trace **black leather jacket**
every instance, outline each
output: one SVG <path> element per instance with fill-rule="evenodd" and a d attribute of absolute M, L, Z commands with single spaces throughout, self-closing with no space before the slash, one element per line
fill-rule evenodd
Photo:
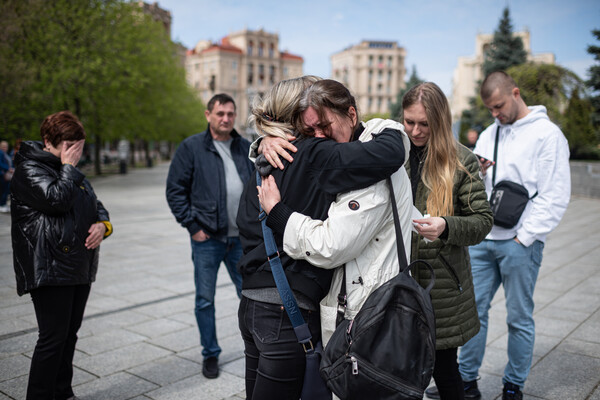
<path fill-rule="evenodd" d="M 102 221 L 109 221 L 108 212 L 97 198 L 89 182 L 79 170 L 70 165 L 62 165 L 60 159 L 44 150 L 41 142 L 24 142 L 15 157 L 15 171 L 11 184 L 12 239 L 14 266 L 17 284 L 17 293 L 21 295 L 41 286 L 51 286 L 85 284 L 93 282 L 97 271 L 99 248 L 90 251 L 84 247 L 90 225 Z"/>

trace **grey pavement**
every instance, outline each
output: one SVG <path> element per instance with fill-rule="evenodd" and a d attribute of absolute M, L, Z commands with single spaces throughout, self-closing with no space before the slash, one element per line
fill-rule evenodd
<path fill-rule="evenodd" d="M 153 168 L 133 170 L 129 174 L 95 178 L 92 183 L 99 197 L 110 212 L 115 233 L 102 244 L 99 272 L 88 303 L 75 354 L 74 391 L 82 399 L 146 399 L 165 400 L 188 399 L 245 399 L 243 345 L 237 325 L 237 296 L 224 268 L 220 270 L 216 300 L 218 337 L 223 351 L 220 358 L 221 372 L 219 379 L 209 380 L 201 375 L 202 357 L 193 310 L 194 296 L 193 276 L 188 233 L 174 221 L 165 200 L 164 189 L 168 164 L 161 164 Z M 600 200 L 574 196 L 559 228 L 548 239 L 535 295 L 537 334 L 532 371 L 524 389 L 525 399 L 600 399 Z M 0 213 L 0 399 L 24 399 L 29 366 L 37 335 L 35 316 L 29 294 L 19 298 L 16 293 L 10 239 L 10 216 Z M 479 385 L 485 399 L 497 399 L 501 394 L 501 378 L 506 359 L 507 333 L 503 297 L 500 289 L 491 309 L 489 337 Z"/>

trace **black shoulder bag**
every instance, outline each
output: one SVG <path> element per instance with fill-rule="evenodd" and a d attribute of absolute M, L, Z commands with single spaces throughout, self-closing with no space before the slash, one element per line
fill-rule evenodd
<path fill-rule="evenodd" d="M 497 165 L 497 156 L 499 137 L 499 133 L 500 127 L 498 126 L 496 133 L 493 159 L 496 163 L 493 167 L 493 171 L 492 184 L 493 188 L 490 199 L 490 204 L 492 212 L 494 216 L 494 224 L 501 227 L 510 229 L 517 225 L 529 201 L 537 196 L 537 192 L 530 198 L 529 193 L 524 186 L 514 182 L 506 180 L 501 181 L 496 184 L 495 181 Z"/>
<path fill-rule="evenodd" d="M 433 372 L 435 357 L 435 318 L 430 295 L 435 280 L 434 271 L 429 264 L 421 260 L 415 261 L 408 266 L 392 183 L 388 177 L 391 195 L 391 203 L 393 212 L 399 265 L 399 273 L 370 294 L 354 319 L 350 320 L 342 318 L 325 349 L 321 365 L 321 374 L 329 387 L 336 395 L 345 400 L 358 400 L 371 399 L 384 400 L 423 399 L 424 389 L 428 386 Z M 421 263 L 430 269 L 431 280 L 426 288 L 422 288 L 409 273 L 410 267 L 417 263 Z M 345 294 L 340 292 L 339 301 L 345 300 Z M 347 282 L 342 282 L 343 291 Z"/>

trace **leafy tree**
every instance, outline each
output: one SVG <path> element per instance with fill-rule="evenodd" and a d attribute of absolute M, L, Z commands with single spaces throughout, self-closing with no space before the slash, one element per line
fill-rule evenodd
<path fill-rule="evenodd" d="M 391 105 L 390 110 L 390 117 L 395 120 L 402 122 L 403 111 L 402 108 L 402 99 L 406 92 L 415 86 L 425 81 L 418 76 L 416 66 L 413 65 L 411 74 L 404 88 L 400 90 L 397 95 L 396 102 Z"/>
<path fill-rule="evenodd" d="M 592 119 L 596 132 L 596 134 L 600 136 L 600 46 L 594 45 L 589 45 L 587 50 L 589 54 L 592 54 L 597 63 L 589 68 L 590 79 L 586 83 L 591 89 L 593 93 L 590 99 L 593 109 Z M 594 29 L 592 32 L 596 39 L 600 41 L 600 29 Z"/>
<path fill-rule="evenodd" d="M 484 76 L 487 76 L 489 73 L 500 70 L 506 70 L 512 66 L 525 63 L 527 59 L 527 55 L 521 38 L 517 36 L 513 35 L 512 26 L 508 7 L 506 7 L 497 29 L 494 33 L 494 36 L 489 48 L 485 54 L 483 69 Z"/>
<path fill-rule="evenodd" d="M 597 142 L 590 117 L 592 109 L 589 99 L 579 97 L 579 89 L 575 88 L 572 93 L 565 114 L 565 122 L 563 131 L 568 140 L 571 153 L 571 158 L 584 158 L 589 157 L 590 150 Z"/>
<path fill-rule="evenodd" d="M 115 0 L 7 0 L 0 5 L 0 30 L 4 35 L 0 50 L 1 63 L 0 78 L 2 98 L 0 102 L 0 135 L 38 139 L 39 124 L 45 115 L 64 109 L 70 109 L 82 120 L 96 153 L 96 173 L 100 173 L 99 151 L 104 141 L 123 138 L 149 140 L 178 140 L 205 125 L 201 103 L 186 83 L 183 68 L 176 57 L 176 49 L 161 24 L 142 12 L 136 4 Z M 18 94 L 18 103 L 9 98 L 10 94 Z"/>
<path fill-rule="evenodd" d="M 465 145 L 467 142 L 466 134 L 469 129 L 473 129 L 480 133 L 489 125 L 493 122 L 493 118 L 488 110 L 485 106 L 480 96 L 470 98 L 469 102 L 470 104 L 470 108 L 463 111 L 460 121 L 459 134 L 459 141 Z"/>

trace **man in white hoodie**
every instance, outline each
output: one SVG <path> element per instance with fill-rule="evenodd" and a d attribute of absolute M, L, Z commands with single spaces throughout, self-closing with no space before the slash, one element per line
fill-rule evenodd
<path fill-rule="evenodd" d="M 494 166 L 491 162 L 481 163 L 488 196 L 492 191 L 494 174 L 496 183 L 507 180 L 524 186 L 529 193 L 530 199 L 517 224 L 511 228 L 505 228 L 495 225 L 484 241 L 470 248 L 470 253 L 476 300 L 481 326 L 480 332 L 462 347 L 459 358 L 460 372 L 465 383 L 475 381 L 484 356 L 488 325 L 488 312 L 492 298 L 501 284 L 504 288 L 507 312 L 508 336 L 508 363 L 505 368 L 503 380 L 504 386 L 502 399 L 523 399 L 521 391 L 531 367 L 535 335 L 533 293 L 542 259 L 542 253 L 546 236 L 558 225 L 569 203 L 570 189 L 569 151 L 567 141 L 559 128 L 549 120 L 545 107 L 540 105 L 528 107 L 520 95 L 520 91 L 513 79 L 504 72 L 492 72 L 482 83 L 481 98 L 496 120 L 482 133 L 474 150 L 477 155 L 495 161 Z M 465 398 L 479 398 L 480 394 L 475 384 L 474 391 L 465 390 Z M 495 151 L 496 135 L 498 135 L 496 158 Z"/>

